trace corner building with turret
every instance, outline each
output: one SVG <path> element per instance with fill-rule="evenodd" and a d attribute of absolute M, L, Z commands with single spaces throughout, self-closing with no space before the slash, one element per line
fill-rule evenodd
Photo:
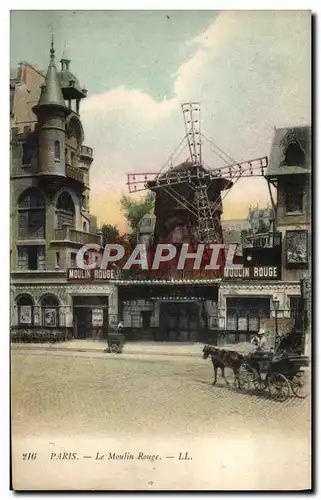
<path fill-rule="evenodd" d="M 17 75 L 10 79 L 11 177 L 11 208 L 10 212 L 11 232 L 11 337 L 26 340 L 57 338 L 86 338 L 88 330 L 94 336 L 96 331 L 91 329 L 94 307 L 99 309 L 96 320 L 99 335 L 106 333 L 109 323 L 117 323 L 117 296 L 113 286 L 90 284 L 86 286 L 73 285 L 67 282 L 66 272 L 68 268 L 76 267 L 76 252 L 86 243 L 102 244 L 101 235 L 97 234 L 96 221 L 89 211 L 89 176 L 94 151 L 84 143 L 84 133 L 80 113 L 80 106 L 87 93 L 70 69 L 71 61 L 65 50 L 60 61 L 61 67 L 57 68 L 55 60 L 55 49 L 52 41 L 48 68 L 46 76 L 27 63 L 21 63 Z"/>

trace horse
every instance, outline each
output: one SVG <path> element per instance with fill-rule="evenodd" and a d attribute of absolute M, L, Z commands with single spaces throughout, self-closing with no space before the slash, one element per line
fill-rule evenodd
<path fill-rule="evenodd" d="M 224 370 L 226 368 L 232 368 L 234 375 L 234 386 L 237 380 L 240 387 L 239 378 L 239 373 L 244 357 L 244 356 L 239 353 L 235 351 L 227 351 L 219 349 L 217 347 L 209 345 L 205 345 L 203 349 L 203 359 L 207 359 L 210 355 L 211 357 L 214 370 L 214 378 L 213 385 L 215 385 L 217 380 L 217 371 L 219 367 L 222 373 L 222 377 L 229 386 L 229 382 L 226 380 Z"/>

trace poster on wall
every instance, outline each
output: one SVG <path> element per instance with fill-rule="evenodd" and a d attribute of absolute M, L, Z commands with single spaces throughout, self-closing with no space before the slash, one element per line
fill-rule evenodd
<path fill-rule="evenodd" d="M 31 324 L 32 322 L 32 306 L 26 305 L 24 306 L 20 306 L 19 311 L 19 323 L 22 324 Z"/>
<path fill-rule="evenodd" d="M 287 267 L 293 268 L 298 267 L 306 267 L 308 264 L 308 230 L 292 230 L 290 231 L 286 231 L 286 259 Z"/>
<path fill-rule="evenodd" d="M 92 309 L 92 326 L 95 327 L 102 327 L 103 325 L 103 309 Z"/>
<path fill-rule="evenodd" d="M 44 311 L 44 324 L 47 328 L 48 327 L 56 326 L 57 320 L 57 310 L 54 308 L 46 308 Z"/>

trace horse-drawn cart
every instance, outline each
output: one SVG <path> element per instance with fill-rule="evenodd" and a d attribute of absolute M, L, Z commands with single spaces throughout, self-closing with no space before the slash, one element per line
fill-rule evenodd
<path fill-rule="evenodd" d="M 307 396 L 309 392 L 308 370 L 309 362 L 309 358 L 304 356 L 293 353 L 281 353 L 279 354 L 271 352 L 266 353 L 257 351 L 253 354 L 245 357 L 241 366 L 239 377 L 239 386 L 241 390 L 248 390 L 253 386 L 259 390 L 268 390 L 271 396 L 278 401 L 286 401 L 290 396 L 292 392 L 297 398 L 303 398 Z"/>
<path fill-rule="evenodd" d="M 121 353 L 125 342 L 125 337 L 123 334 L 116 332 L 109 332 L 108 334 L 108 338 L 107 343 L 108 341 L 108 347 L 107 352 L 114 353 L 114 354 L 119 353 Z"/>

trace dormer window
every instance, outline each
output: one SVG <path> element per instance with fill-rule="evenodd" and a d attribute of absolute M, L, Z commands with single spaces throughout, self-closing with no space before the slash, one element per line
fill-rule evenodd
<path fill-rule="evenodd" d="M 56 160 L 60 160 L 60 143 L 59 141 L 55 141 L 54 146 L 55 161 Z"/>
<path fill-rule="evenodd" d="M 300 145 L 296 142 L 292 142 L 287 148 L 285 154 L 285 162 L 284 162 L 286 166 L 304 166 L 305 158 L 305 154 Z"/>

